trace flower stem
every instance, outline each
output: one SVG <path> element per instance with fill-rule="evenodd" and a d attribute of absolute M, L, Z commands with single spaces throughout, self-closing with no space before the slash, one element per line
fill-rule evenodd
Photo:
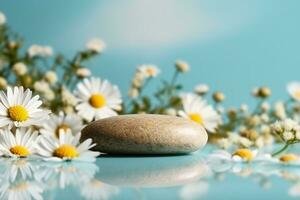
<path fill-rule="evenodd" d="M 272 154 L 273 157 L 281 153 L 287 149 L 290 144 L 288 143 L 286 143 L 283 147 L 282 149 L 281 147 L 281 149 L 277 151 Z"/>

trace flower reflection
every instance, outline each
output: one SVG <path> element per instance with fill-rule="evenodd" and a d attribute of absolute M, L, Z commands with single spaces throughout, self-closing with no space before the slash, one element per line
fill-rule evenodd
<path fill-rule="evenodd" d="M 81 195 L 85 198 L 89 200 L 106 200 L 113 196 L 117 195 L 119 192 L 119 188 L 106 184 L 97 179 L 93 179 L 88 182 L 84 184 L 81 190 Z"/>

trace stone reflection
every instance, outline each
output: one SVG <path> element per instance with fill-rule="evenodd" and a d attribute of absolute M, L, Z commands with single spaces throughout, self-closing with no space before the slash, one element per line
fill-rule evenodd
<path fill-rule="evenodd" d="M 191 156 L 183 156 L 176 159 L 172 157 L 164 157 L 163 159 L 160 157 L 149 157 L 143 158 L 142 162 L 138 162 L 138 158 L 129 158 L 131 157 L 123 158 L 117 158 L 118 162 L 113 159 L 107 158 L 109 159 L 103 158 L 100 163 L 101 171 L 98 176 L 101 180 L 111 185 L 126 187 L 165 187 L 188 184 L 197 181 L 202 178 L 210 175 L 211 173 L 210 169 L 204 161 L 198 158 Z M 122 163 L 121 167 L 118 163 Z"/>

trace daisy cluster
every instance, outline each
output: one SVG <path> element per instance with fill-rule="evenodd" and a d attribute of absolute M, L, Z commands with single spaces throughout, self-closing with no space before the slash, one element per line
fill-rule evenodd
<path fill-rule="evenodd" d="M 59 145 L 63 143 L 79 143 L 77 133 L 87 124 L 93 121 L 121 114 L 132 114 L 141 113 L 173 115 L 186 118 L 204 127 L 209 134 L 209 142 L 229 152 L 234 150 L 243 148 L 257 150 L 271 148 L 277 143 L 284 144 L 284 150 L 290 145 L 299 142 L 298 124 L 300 120 L 300 82 L 288 83 L 287 90 L 290 97 L 287 101 L 276 101 L 271 103 L 272 90 L 266 86 L 257 87 L 252 90 L 251 94 L 257 104 L 253 109 L 245 103 L 235 107 L 225 108 L 226 95 L 221 91 L 213 91 L 206 83 L 200 83 L 194 87 L 194 91 L 185 91 L 179 80 L 192 69 L 186 61 L 180 60 L 175 61 L 169 79 L 162 80 L 157 84 L 161 71 L 158 66 L 151 64 L 144 64 L 138 65 L 131 81 L 127 97 L 122 98 L 119 87 L 102 78 L 93 77 L 87 66 L 88 61 L 104 52 L 106 45 L 102 40 L 95 38 L 87 42 L 84 48 L 70 58 L 55 53 L 51 46 L 34 44 L 23 50 L 23 40 L 7 26 L 5 14 L 1 13 L 0 18 L 0 88 L 8 93 L 2 92 L 2 112 L 3 119 L 0 119 L 0 127 L 6 127 L 15 135 L 17 132 L 15 127 L 31 127 L 41 135 L 55 138 Z M 38 138 L 44 149 L 54 148 L 47 139 Z M 156 90 L 151 94 L 151 84 L 156 84 Z M 15 85 L 30 89 L 25 91 L 19 87 L 12 89 Z M 84 145 L 89 147 L 93 146 L 89 140 Z M 50 119 L 46 121 L 44 117 L 48 116 L 51 111 Z M 61 136 L 60 132 L 72 133 Z M 42 150 L 44 156 L 50 155 Z M 281 129 L 274 129 L 274 127 L 281 127 Z M 73 150 L 72 155 L 77 155 Z M 31 98 L 32 94 L 40 96 L 35 96 Z M 17 130 L 24 132 L 28 130 Z"/>

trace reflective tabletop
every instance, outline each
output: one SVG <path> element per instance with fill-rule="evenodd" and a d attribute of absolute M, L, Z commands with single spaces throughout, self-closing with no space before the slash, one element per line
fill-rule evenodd
<path fill-rule="evenodd" d="M 61 162 L 57 163 L 23 159 L 17 160 L 1 159 L 0 164 L 1 176 L 0 199 L 93 199 L 168 199 L 254 199 L 294 199 L 300 196 L 300 168 L 296 167 L 271 164 L 262 164 L 246 163 L 235 164 L 223 162 L 213 163 L 207 162 L 207 156 L 214 147 L 206 145 L 205 149 L 188 155 L 168 156 L 149 156 L 145 157 L 139 156 L 110 156 L 106 155 L 99 157 L 95 163 L 71 162 Z"/>

